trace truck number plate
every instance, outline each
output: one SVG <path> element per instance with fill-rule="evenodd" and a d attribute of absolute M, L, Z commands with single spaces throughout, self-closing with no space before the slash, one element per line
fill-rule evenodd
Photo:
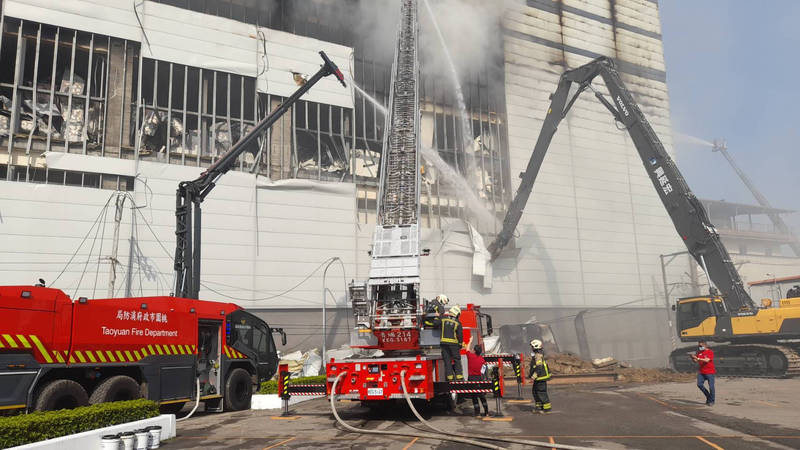
<path fill-rule="evenodd" d="M 383 396 L 383 388 L 368 388 L 367 396 Z"/>

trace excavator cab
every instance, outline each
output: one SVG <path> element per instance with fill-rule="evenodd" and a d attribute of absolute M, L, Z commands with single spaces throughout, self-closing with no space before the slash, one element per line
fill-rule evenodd
<path fill-rule="evenodd" d="M 715 335 L 719 323 L 730 317 L 725 310 L 721 298 L 717 297 L 702 296 L 700 297 L 691 297 L 679 299 L 676 304 L 676 319 L 679 336 L 684 339 L 695 337 L 710 337 Z"/>

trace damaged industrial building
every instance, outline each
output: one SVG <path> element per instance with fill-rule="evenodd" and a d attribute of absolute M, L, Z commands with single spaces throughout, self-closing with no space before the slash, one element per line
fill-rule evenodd
<path fill-rule="evenodd" d="M 376 212 L 397 17 L 390 0 L 147 0 L 133 3 L 121 0 L 3 0 L 0 21 L 0 202 L 3 253 L 15 263 L 0 273 L 4 285 L 40 278 L 74 296 L 169 295 L 172 288 L 176 185 L 198 176 L 319 68 L 318 50 L 324 50 L 344 73 L 350 89 L 342 89 L 335 80 L 324 79 L 251 146 L 205 204 L 202 298 L 235 302 L 287 329 L 290 349 L 317 346 L 321 303 L 328 302 L 328 348 L 347 342 L 351 327 L 346 282 L 367 276 Z M 592 97 L 578 100 L 557 134 L 511 245 L 493 262 L 485 247 L 495 237 L 527 163 L 561 73 L 600 56 L 610 56 L 669 152 L 672 132 L 657 1 L 652 0 L 520 1 L 430 0 L 441 30 L 424 11 L 420 15 L 420 136 L 423 153 L 419 199 L 422 246 L 429 252 L 421 261 L 422 294 L 428 299 L 443 291 L 455 302 L 481 304 L 499 324 L 548 323 L 560 347 L 590 357 L 614 355 L 642 366 L 663 366 L 675 343 L 666 308 L 676 297 L 693 293 L 706 282 L 689 259 L 627 135 Z M 782 232 L 753 238 L 764 251 L 739 268 L 751 282 L 789 268 L 780 248 L 789 242 Z M 733 212 L 720 210 L 736 232 L 736 216 L 786 213 L 743 206 Z M 453 86 L 455 71 L 464 100 Z M 323 267 L 334 258 L 343 265 Z"/>

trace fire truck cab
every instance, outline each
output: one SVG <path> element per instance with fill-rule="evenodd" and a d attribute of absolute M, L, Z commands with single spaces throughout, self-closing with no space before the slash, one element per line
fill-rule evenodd
<path fill-rule="evenodd" d="M 183 404 L 195 398 L 199 381 L 200 398 L 209 410 L 236 410 L 248 408 L 254 385 L 271 378 L 277 369 L 278 357 L 272 333 L 284 331 L 271 328 L 262 320 L 234 304 L 169 297 L 146 297 L 90 300 L 82 297 L 74 301 L 61 290 L 36 286 L 1 286 L 0 294 L 0 410 L 50 410 L 142 397 L 158 401 L 164 410 L 179 411 Z"/>

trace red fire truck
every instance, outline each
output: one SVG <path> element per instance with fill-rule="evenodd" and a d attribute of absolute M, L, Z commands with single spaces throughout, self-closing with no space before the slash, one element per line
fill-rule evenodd
<path fill-rule="evenodd" d="M 262 320 L 234 304 L 169 297 L 145 297 L 89 300 L 83 297 L 74 301 L 61 290 L 35 286 L 1 286 L 0 294 L 0 409 L 53 410 L 103 402 L 145 397 L 159 402 L 164 410 L 179 410 L 186 402 L 195 397 L 198 382 L 202 400 L 210 410 L 238 410 L 248 408 L 254 385 L 271 378 L 277 369 L 278 358 L 272 333 L 280 332 L 285 343 L 285 335 L 281 329 L 272 329 Z"/>
<path fill-rule="evenodd" d="M 373 345 L 354 345 L 353 348 L 366 348 L 381 349 L 389 352 L 390 356 L 380 358 L 350 359 L 338 361 L 332 359 L 327 362 L 326 370 L 328 378 L 326 393 L 331 394 L 333 382 L 341 372 L 347 374 L 338 383 L 336 390 L 339 398 L 357 399 L 367 402 L 404 398 L 401 380 L 401 374 L 405 373 L 405 383 L 411 398 L 430 400 L 442 395 L 457 391 L 446 380 L 444 374 L 444 361 L 441 357 L 439 342 L 439 330 L 420 327 L 402 330 L 394 327 L 384 330 L 376 324 L 372 330 L 364 329 L 358 331 L 377 336 L 374 340 L 360 336 L 362 342 L 373 342 Z M 469 304 L 462 311 L 459 320 L 463 328 L 463 338 L 465 343 L 471 340 L 473 344 L 483 346 L 483 337 L 492 334 L 491 317 L 480 312 L 480 306 Z M 462 366 L 465 373 L 467 368 L 466 356 L 462 354 Z M 499 358 L 494 355 L 490 359 L 495 362 Z M 512 355 L 506 360 L 510 362 Z"/>
<path fill-rule="evenodd" d="M 178 410 L 193 397 L 197 386 L 208 410 L 236 410 L 249 408 L 253 386 L 271 378 L 276 373 L 278 358 L 271 332 L 280 332 L 285 346 L 286 338 L 282 329 L 271 329 L 265 322 L 234 304 L 197 300 L 200 288 L 201 205 L 222 176 L 236 166 L 238 159 L 260 135 L 290 109 L 293 104 L 322 78 L 333 74 L 344 87 L 344 75 L 324 52 L 319 52 L 324 64 L 296 91 L 262 120 L 195 180 L 180 182 L 176 197 L 175 293 L 180 297 L 151 297 L 90 300 L 83 298 L 73 301 L 61 290 L 38 286 L 0 286 L 0 410 L 53 410 L 103 402 L 143 397 L 156 400 L 167 410 Z"/>

